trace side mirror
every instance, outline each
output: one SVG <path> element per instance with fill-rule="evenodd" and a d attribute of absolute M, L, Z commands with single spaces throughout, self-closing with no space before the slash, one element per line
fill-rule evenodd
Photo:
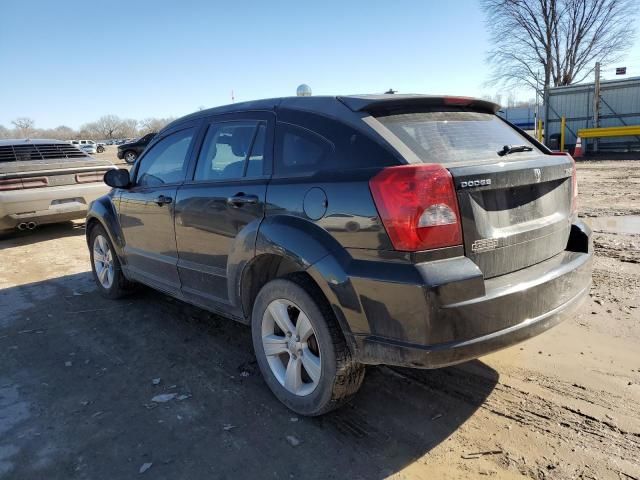
<path fill-rule="evenodd" d="M 104 175 L 104 183 L 113 188 L 128 188 L 131 184 L 129 171 L 125 169 L 114 169 L 107 171 Z"/>

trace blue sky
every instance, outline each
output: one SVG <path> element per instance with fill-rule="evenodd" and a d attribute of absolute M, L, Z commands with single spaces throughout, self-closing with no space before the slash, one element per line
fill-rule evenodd
<path fill-rule="evenodd" d="M 478 0 L 366 1 L 188 1 L 59 1 L 1 0 L 0 5 L 0 113 L 0 125 L 10 126 L 10 121 L 20 115 L 35 118 L 37 127 L 48 128 L 62 124 L 75 127 L 109 113 L 125 118 L 180 116 L 197 110 L 199 106 L 211 107 L 231 102 L 232 89 L 237 101 L 294 94 L 298 84 L 308 83 L 316 94 L 374 93 L 392 87 L 402 93 L 441 93 L 478 96 L 496 91 L 483 85 L 489 72 L 484 58 L 489 45 Z M 628 55 L 630 75 L 640 75 L 640 44 L 638 40 Z M 534 96 L 525 92 L 518 93 L 522 100 Z"/>

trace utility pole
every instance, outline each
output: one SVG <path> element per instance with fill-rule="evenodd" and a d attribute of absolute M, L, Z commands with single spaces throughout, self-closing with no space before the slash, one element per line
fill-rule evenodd
<path fill-rule="evenodd" d="M 536 73 L 535 99 L 534 122 L 534 134 L 536 138 L 539 138 L 538 132 L 539 108 L 539 69 Z"/>
<path fill-rule="evenodd" d="M 548 141 L 549 137 L 549 124 L 550 96 L 550 86 L 545 84 L 544 91 L 543 103 L 544 107 L 544 121 L 542 129 L 543 133 L 543 142 L 545 145 L 549 145 Z"/>
<path fill-rule="evenodd" d="M 594 95 L 593 116 L 593 128 L 598 128 L 599 126 L 600 95 L 600 62 L 596 62 L 595 67 Z M 598 151 L 598 140 L 599 139 L 595 138 L 593 144 L 593 151 L 596 152 Z"/>

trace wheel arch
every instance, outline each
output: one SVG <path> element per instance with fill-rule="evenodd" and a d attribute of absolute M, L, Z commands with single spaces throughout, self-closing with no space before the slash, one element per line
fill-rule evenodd
<path fill-rule="evenodd" d="M 358 298 L 350 284 L 346 271 L 350 257 L 339 243 L 325 230 L 307 220 L 291 216 L 279 215 L 265 218 L 261 224 L 256 235 L 255 248 L 255 255 L 246 261 L 234 280 L 235 289 L 233 301 L 240 306 L 245 321 L 250 322 L 253 304 L 259 291 L 267 282 L 277 278 L 290 277 L 294 275 L 305 275 L 318 289 L 318 294 L 322 294 L 322 301 L 326 301 L 335 315 L 353 355 L 356 348 L 349 322 L 349 314 L 345 314 L 342 308 L 356 305 L 355 310 L 360 311 Z"/>
<path fill-rule="evenodd" d="M 111 195 L 105 195 L 92 202 L 89 208 L 85 222 L 85 232 L 87 244 L 90 248 L 90 238 L 92 229 L 98 225 L 102 226 L 108 235 L 121 262 L 124 264 L 124 240 L 118 219 L 117 211 L 111 200 Z"/>

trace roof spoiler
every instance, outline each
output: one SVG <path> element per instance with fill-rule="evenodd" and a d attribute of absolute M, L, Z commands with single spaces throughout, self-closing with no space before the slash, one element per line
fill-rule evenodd
<path fill-rule="evenodd" d="M 388 94 L 386 95 L 339 96 L 337 99 L 353 111 L 379 112 L 379 113 L 396 111 L 406 109 L 413 109 L 423 107 L 463 107 L 478 111 L 495 114 L 501 107 L 493 102 L 469 97 L 440 96 L 420 95 L 408 95 Z"/>

